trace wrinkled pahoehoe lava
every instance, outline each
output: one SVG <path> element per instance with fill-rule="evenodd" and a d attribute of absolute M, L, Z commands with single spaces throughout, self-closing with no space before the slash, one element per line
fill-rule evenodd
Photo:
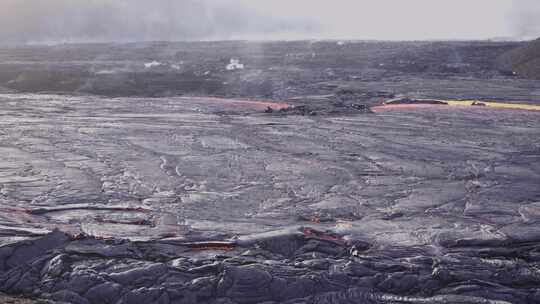
<path fill-rule="evenodd" d="M 329 96 L 289 97 L 281 103 L 257 100 L 198 97 L 113 97 L 68 94 L 62 95 L 24 93 L 8 89 L 0 97 L 0 293 L 58 303 L 93 304 L 194 303 L 540 303 L 540 112 L 475 106 L 388 107 L 373 114 L 362 105 L 405 92 L 412 98 L 448 98 L 458 87 L 463 96 L 475 99 L 482 95 L 511 103 L 520 100 L 540 101 L 539 83 L 489 71 L 476 78 L 457 74 L 450 80 L 431 74 L 414 74 L 411 79 L 373 80 L 332 79 Z M 308 88 L 292 86 L 288 95 Z M 441 86 L 441 95 L 436 90 L 444 82 L 455 87 Z M 375 90 L 379 80 L 383 90 Z"/>
<path fill-rule="evenodd" d="M 485 303 L 489 299 L 521 304 L 538 300 L 540 245 L 540 187 L 540 113 L 524 111 L 504 111 L 483 108 L 339 116 L 223 115 L 215 112 L 238 107 L 231 101 L 186 98 L 152 99 L 111 99 L 33 95 L 6 95 L 2 97 L 1 145 L 2 153 L 2 233 L 0 289 L 5 292 L 32 295 L 75 303 L 152 303 L 217 302 L 256 303 L 264 301 L 330 303 L 365 302 L 442 302 Z M 260 105 L 245 103 L 241 110 L 258 112 Z"/>

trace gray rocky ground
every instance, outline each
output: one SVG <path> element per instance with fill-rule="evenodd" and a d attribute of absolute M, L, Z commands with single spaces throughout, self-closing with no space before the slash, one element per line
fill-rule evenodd
<path fill-rule="evenodd" d="M 2 152 L 1 207 L 0 291 L 74 303 L 239 303 L 280 302 L 303 303 L 390 302 L 533 303 L 539 299 L 540 181 L 540 113 L 529 111 L 505 111 L 481 108 L 441 108 L 346 115 L 305 116 L 262 113 L 267 104 L 203 98 L 122 98 L 72 97 L 16 94 L 2 96 L 0 140 Z"/>
<path fill-rule="evenodd" d="M 67 46 L 2 50 L 0 76 L 0 234 L 0 292 L 51 303 L 99 304 L 183 303 L 540 303 L 540 112 L 472 107 L 435 106 L 368 110 L 369 106 L 397 96 L 540 102 L 540 83 L 500 72 L 491 64 L 499 54 L 517 45 L 513 43 L 347 43 L 288 43 L 246 47 L 243 43 L 217 44 L 204 50 L 199 44 L 172 48 L 156 46 Z M 140 67 L 152 59 L 152 49 L 160 61 L 183 57 L 186 65 L 205 57 L 185 74 L 168 69 L 147 71 Z M 248 68 L 230 73 L 219 70 L 240 49 Z M 104 64 L 127 69 L 103 73 Z M 309 49 L 336 57 L 313 56 Z M 0 301 L 25 301 L 0 295 Z M 127 53 L 132 63 L 121 61 Z"/>

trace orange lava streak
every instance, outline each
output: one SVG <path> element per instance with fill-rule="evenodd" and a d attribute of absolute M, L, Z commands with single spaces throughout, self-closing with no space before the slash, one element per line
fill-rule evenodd
<path fill-rule="evenodd" d="M 222 103 L 226 103 L 242 107 L 250 107 L 263 110 L 269 108 L 276 110 L 286 109 L 291 107 L 291 105 L 286 103 L 258 100 L 252 100 L 232 99 L 213 97 L 185 97 L 193 100 L 208 101 Z"/>

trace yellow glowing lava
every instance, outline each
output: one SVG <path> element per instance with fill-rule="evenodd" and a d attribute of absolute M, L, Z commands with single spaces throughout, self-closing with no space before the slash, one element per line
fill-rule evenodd
<path fill-rule="evenodd" d="M 516 109 L 529 110 L 536 111 L 540 111 L 540 105 L 536 105 L 523 103 L 507 103 L 492 101 L 467 100 L 466 100 L 435 100 L 446 103 L 451 106 L 484 106 L 492 108 Z M 419 101 L 423 101 L 420 98 Z"/>

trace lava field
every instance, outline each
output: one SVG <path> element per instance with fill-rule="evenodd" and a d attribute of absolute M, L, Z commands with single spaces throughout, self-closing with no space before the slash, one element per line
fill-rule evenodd
<path fill-rule="evenodd" d="M 214 303 L 450 303 L 475 304 L 540 303 L 540 110 L 540 83 L 502 69 L 496 62 L 501 55 L 523 44 L 511 42 L 359 42 L 306 41 L 300 42 L 219 42 L 42 46 L 0 49 L 0 292 L 11 295 L 13 303 L 133 304 Z M 237 58 L 246 68 L 230 71 L 225 68 L 231 58 Z M 409 104 L 399 107 L 385 102 L 398 98 Z M 493 107 L 499 102 L 514 108 Z M 475 100 L 465 106 L 458 100 Z"/>

